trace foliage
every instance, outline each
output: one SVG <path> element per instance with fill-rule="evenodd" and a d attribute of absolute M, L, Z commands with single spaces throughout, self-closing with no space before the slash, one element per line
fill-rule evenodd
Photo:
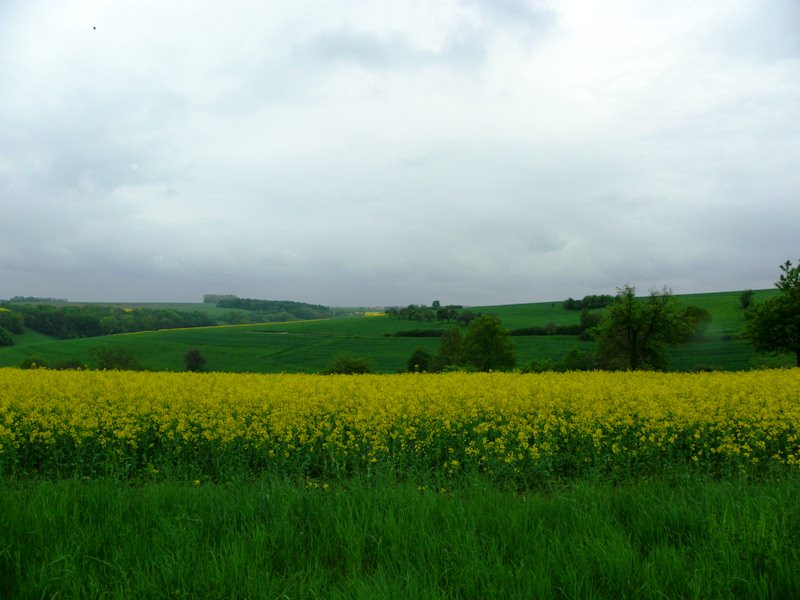
<path fill-rule="evenodd" d="M 560 363 L 558 370 L 561 371 L 589 371 L 595 369 L 595 360 L 592 352 L 586 351 L 582 351 L 576 348 L 573 348 L 566 354 Z"/>
<path fill-rule="evenodd" d="M 493 315 L 482 315 L 471 322 L 464 340 L 463 349 L 465 361 L 481 371 L 502 370 L 508 370 L 513 369 L 516 363 L 516 354 L 515 347 L 509 339 L 507 333 L 498 317 Z"/>
<path fill-rule="evenodd" d="M 0 308 L 0 326 L 12 334 L 22 334 L 24 331 L 24 318 L 19 312 L 12 310 Z"/>
<path fill-rule="evenodd" d="M 419 373 L 424 372 L 430 372 L 433 370 L 434 362 L 434 357 L 430 353 L 423 349 L 416 349 L 409 358 L 406 363 L 406 371 Z"/>
<path fill-rule="evenodd" d="M 797 367 L 800 367 L 800 260 L 797 266 L 792 266 L 791 260 L 780 266 L 782 273 L 775 285 L 780 292 L 777 296 L 769 298 L 762 303 L 751 306 L 748 312 L 748 318 L 745 333 L 757 350 L 763 352 L 782 352 L 795 354 Z"/>
<path fill-rule="evenodd" d="M 203 304 L 217 304 L 222 301 L 238 299 L 238 296 L 233 294 L 204 294 L 203 299 Z"/>
<path fill-rule="evenodd" d="M 42 359 L 38 357 L 27 357 L 21 361 L 19 365 L 19 369 L 28 369 L 47 368 L 47 363 Z"/>
<path fill-rule="evenodd" d="M 214 321 L 207 315 L 198 311 L 183 311 L 167 309 L 155 309 L 143 308 L 127 309 L 115 306 L 93 305 L 36 305 L 13 305 L 14 310 L 22 314 L 26 326 L 38 332 L 62 339 L 93 337 L 112 334 L 163 329 L 205 326 L 213 325 Z"/>
<path fill-rule="evenodd" d="M 553 323 L 549 323 L 545 326 L 533 326 L 513 329 L 508 332 L 508 335 L 516 337 L 519 336 L 535 336 L 558 335 L 569 335 L 573 336 L 580 335 L 585 331 L 581 324 L 561 325 Z"/>
<path fill-rule="evenodd" d="M 434 370 L 439 371 L 449 367 L 454 367 L 463 365 L 465 361 L 464 352 L 464 342 L 461 330 L 455 326 L 446 330 L 440 338 L 440 342 L 437 354 L 434 363 Z"/>
<path fill-rule="evenodd" d="M 544 360 L 533 360 L 528 366 L 527 371 L 531 373 L 559 372 L 582 371 L 590 371 L 596 369 L 596 363 L 594 354 L 589 351 L 581 350 L 578 348 L 572 348 L 560 361 Z"/>
<path fill-rule="evenodd" d="M 702 340 L 712 321 L 712 315 L 708 310 L 695 306 L 688 306 L 683 311 L 683 316 L 686 326 L 685 336 L 683 341 L 697 341 Z"/>
<path fill-rule="evenodd" d="M 577 300 L 570 298 L 564 301 L 562 305 L 565 310 L 581 310 L 603 308 L 611 304 L 615 299 L 615 297 L 611 295 L 587 295 L 581 300 Z"/>
<path fill-rule="evenodd" d="M 420 337 L 422 338 L 431 337 L 440 338 L 444 333 L 444 329 L 414 329 L 412 330 L 405 330 L 397 331 L 391 334 L 386 334 L 396 337 Z"/>
<path fill-rule="evenodd" d="M 266 321 L 272 321 L 305 320 L 331 317 L 331 307 L 292 301 L 282 301 L 232 297 L 234 298 L 223 298 L 216 303 L 219 308 L 223 308 L 247 310 L 261 313 Z"/>
<path fill-rule="evenodd" d="M 431 306 L 411 304 L 405 307 L 390 307 L 386 309 L 386 315 L 393 318 L 429 322 L 435 320 L 443 322 L 457 321 L 466 325 L 478 315 L 470 311 L 463 311 L 459 312 L 462 306 L 458 305 L 453 305 L 441 306 L 440 302 L 435 300 Z"/>
<path fill-rule="evenodd" d="M 374 369 L 370 359 L 349 353 L 342 353 L 333 358 L 325 369 L 321 373 L 326 375 L 341 374 L 365 374 L 372 373 Z"/>
<path fill-rule="evenodd" d="M 685 339 L 687 328 L 686 320 L 669 289 L 653 290 L 647 299 L 636 298 L 634 287 L 626 285 L 618 289 L 617 298 L 607 310 L 597 330 L 598 346 L 598 362 L 601 367 L 609 369 L 655 369 L 664 368 L 667 363 L 666 347 L 674 345 Z"/>
<path fill-rule="evenodd" d="M 15 344 L 14 339 L 12 334 L 8 330 L 3 327 L 0 327 L 0 346 L 10 346 Z"/>
<path fill-rule="evenodd" d="M 741 307 L 746 310 L 751 306 L 755 292 L 751 289 L 747 289 L 749 290 L 745 290 L 741 293 L 739 298 Z"/>
<path fill-rule="evenodd" d="M 187 371 L 195 372 L 199 372 L 203 370 L 207 361 L 199 349 L 191 349 L 184 355 L 184 363 Z"/>
<path fill-rule="evenodd" d="M 104 370 L 140 370 L 141 366 L 133 353 L 130 349 L 119 346 L 104 346 L 93 349 L 91 355 L 97 369 Z"/>

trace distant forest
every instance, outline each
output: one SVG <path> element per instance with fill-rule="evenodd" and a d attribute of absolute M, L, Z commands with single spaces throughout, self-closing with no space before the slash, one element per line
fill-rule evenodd
<path fill-rule="evenodd" d="M 236 309 L 256 312 L 269 317 L 264 320 L 300 320 L 331 317 L 332 313 L 330 307 L 293 301 L 284 301 L 231 297 L 224 297 L 215 303 L 218 308 Z"/>
<path fill-rule="evenodd" d="M 129 309 L 113 306 L 91 305 L 35 305 L 12 303 L 2 304 L 8 314 L 7 319 L 16 314 L 26 327 L 35 331 L 61 339 L 69 339 L 150 330 L 215 325 L 214 320 L 208 315 L 198 311 L 183 311 L 168 309 L 157 309 L 141 308 Z"/>
<path fill-rule="evenodd" d="M 212 314 L 206 311 L 163 308 L 124 308 L 120 306 L 67 304 L 29 304 L 29 297 L 17 297 L 8 302 L 0 302 L 0 345 L 10 345 L 14 343 L 13 335 L 21 334 L 26 328 L 60 339 L 72 339 L 142 331 L 207 326 L 222 324 L 241 324 L 265 322 L 279 322 L 330 317 L 333 313 L 329 307 L 298 302 L 245 299 L 227 296 L 216 303 L 217 307 L 231 309 L 227 312 Z M 33 301 L 43 301 L 40 297 Z"/>

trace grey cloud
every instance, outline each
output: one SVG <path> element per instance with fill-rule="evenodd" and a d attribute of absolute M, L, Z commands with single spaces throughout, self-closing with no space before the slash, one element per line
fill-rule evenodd
<path fill-rule="evenodd" d="M 540 2 L 525 0 L 506 0 L 502 1 L 490 0 L 468 0 L 465 4 L 473 6 L 479 10 L 481 14 L 500 21 L 524 27 L 541 32 L 546 30 L 553 26 L 557 19 L 553 11 L 547 8 Z"/>
<path fill-rule="evenodd" d="M 745 8 L 730 14 L 721 14 L 718 25 L 709 35 L 710 45 L 720 52 L 755 61 L 800 60 L 800 4 L 794 0 L 771 0 L 766 2 L 753 1 L 746 4 Z"/>
<path fill-rule="evenodd" d="M 482 39 L 476 35 L 455 35 L 449 38 L 442 48 L 435 50 L 424 49 L 414 46 L 407 37 L 396 33 L 382 35 L 349 29 L 337 29 L 323 32 L 296 48 L 296 54 L 299 58 L 324 63 L 333 63 L 356 64 L 369 69 L 402 69 L 429 66 L 457 64 L 475 64 L 483 60 L 485 53 Z"/>
<path fill-rule="evenodd" d="M 429 5 L 430 19 L 403 5 L 390 33 L 383 14 L 347 4 L 343 13 L 275 3 L 257 10 L 250 3 L 231 0 L 218 27 L 213 10 L 176 2 L 163 20 L 155 2 L 106 4 L 103 37 L 85 39 L 77 3 L 54 15 L 35 4 L 0 6 L 0 87 L 0 298 L 20 294 L 108 300 L 195 300 L 207 291 L 348 305 L 442 301 L 469 304 L 532 301 L 613 292 L 616 285 L 671 286 L 678 292 L 772 286 L 778 263 L 797 254 L 794 226 L 798 190 L 800 66 L 783 44 L 794 6 L 741 2 L 740 16 L 693 21 L 687 34 L 681 7 L 663 3 L 656 22 L 644 7 L 622 25 L 651 27 L 669 42 L 623 68 L 585 51 L 585 38 L 603 54 L 604 33 L 552 3 L 552 14 L 537 4 L 492 2 Z M 47 44 L 28 33 L 33 22 L 48 33 Z M 751 32 L 752 55 L 736 49 Z M 784 39 L 773 49 L 767 30 Z M 616 6 L 625 22 L 626 4 Z M 759 16 L 750 26 L 744 14 Z"/>

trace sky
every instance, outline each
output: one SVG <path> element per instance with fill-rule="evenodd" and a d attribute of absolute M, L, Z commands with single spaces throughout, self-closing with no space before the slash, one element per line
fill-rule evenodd
<path fill-rule="evenodd" d="M 667 285 L 676 293 L 772 288 L 783 262 L 800 258 L 800 3 L 795 0 L 555 1 L 498 0 L 372 1 L 157 1 L 1 0 L 0 5 L 0 297 L 41 296 L 83 301 L 200 301 L 206 292 L 342 306 L 382 306 L 432 302 L 478 305 L 558 300 L 635 286 L 640 293 Z"/>

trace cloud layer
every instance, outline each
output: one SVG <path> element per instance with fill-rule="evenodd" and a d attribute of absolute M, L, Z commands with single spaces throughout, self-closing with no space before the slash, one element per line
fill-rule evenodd
<path fill-rule="evenodd" d="M 646 289 L 667 284 L 677 292 L 770 287 L 783 260 L 799 257 L 797 218 L 800 184 L 800 6 L 792 0 L 697 2 L 431 2 L 381 3 L 124 1 L 111 3 L 71 1 L 56 3 L 16 2 L 0 4 L 0 296 L 41 295 L 83 300 L 197 300 L 206 292 L 350 305 L 406 304 L 411 302 L 508 303 L 607 293 L 626 282 Z"/>

